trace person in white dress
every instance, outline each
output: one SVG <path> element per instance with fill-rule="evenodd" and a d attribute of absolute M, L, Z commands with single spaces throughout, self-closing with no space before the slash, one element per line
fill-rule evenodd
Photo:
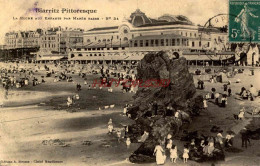
<path fill-rule="evenodd" d="M 73 102 L 71 97 L 69 96 L 68 95 L 67 102 L 67 106 L 70 107 L 71 106 Z"/>
<path fill-rule="evenodd" d="M 157 165 L 159 165 L 164 164 L 166 159 L 166 154 L 165 156 L 164 151 L 161 145 L 157 145 L 154 150 L 154 154 L 156 157 L 156 161 Z"/>
<path fill-rule="evenodd" d="M 167 142 L 166 148 L 169 150 L 171 150 L 173 144 L 173 140 L 172 139 L 168 139 Z"/>
<path fill-rule="evenodd" d="M 203 101 L 204 109 L 206 109 L 207 111 L 208 106 L 207 101 L 205 98 Z"/>
<path fill-rule="evenodd" d="M 127 138 L 126 140 L 127 150 L 130 146 L 131 142 L 130 138 Z"/>
<path fill-rule="evenodd" d="M 171 148 L 170 153 L 170 157 L 172 163 L 173 161 L 175 164 L 178 157 L 177 150 L 177 146 L 173 147 L 175 148 Z"/>
<path fill-rule="evenodd" d="M 189 155 L 188 152 L 189 154 L 189 149 L 185 148 L 184 147 L 183 158 L 184 163 L 187 163 L 188 157 L 189 159 Z"/>
<path fill-rule="evenodd" d="M 239 119 L 242 120 L 244 119 L 244 116 L 245 112 L 243 111 L 241 111 L 238 116 Z"/>
<path fill-rule="evenodd" d="M 124 107 L 123 112 L 123 116 L 126 116 L 127 111 L 127 107 Z"/>
<path fill-rule="evenodd" d="M 179 111 L 178 109 L 175 113 L 175 118 L 178 119 L 179 119 Z"/>

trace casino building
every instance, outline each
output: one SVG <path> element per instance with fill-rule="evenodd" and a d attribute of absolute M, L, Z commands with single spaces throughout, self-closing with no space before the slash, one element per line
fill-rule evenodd
<path fill-rule="evenodd" d="M 231 48 L 227 42 L 228 36 L 224 28 L 215 28 L 211 26 L 206 27 L 198 26 L 193 23 L 186 17 L 182 15 L 171 15 L 167 14 L 163 15 L 157 19 L 153 19 L 146 16 L 147 15 L 138 9 L 131 14 L 129 19 L 124 19 L 120 26 L 94 28 L 84 32 L 83 37 L 83 46 L 75 48 L 70 51 L 68 55 L 68 60 L 76 63 L 113 63 L 117 62 L 134 63 L 142 59 L 144 55 L 150 52 L 157 52 L 163 50 L 179 56 L 183 56 L 187 59 L 189 64 L 203 64 L 207 62 L 212 63 L 218 63 L 223 60 L 224 61 L 234 56 L 234 52 L 230 52 Z"/>

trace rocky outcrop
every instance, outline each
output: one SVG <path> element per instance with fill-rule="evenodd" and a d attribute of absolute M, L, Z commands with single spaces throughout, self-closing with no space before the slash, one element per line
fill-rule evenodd
<path fill-rule="evenodd" d="M 160 52 L 156 54 L 151 53 L 144 56 L 139 65 L 137 71 L 137 77 L 144 86 L 139 86 L 138 90 L 134 98 L 134 103 L 132 107 L 130 107 L 128 113 L 131 114 L 131 118 L 136 120 L 136 124 L 129 128 L 131 139 L 136 141 L 138 136 L 146 130 L 150 133 L 149 137 L 131 157 L 129 158 L 131 162 L 139 163 L 152 162 L 154 161 L 154 156 L 152 156 L 155 145 L 159 142 L 163 142 L 168 134 L 176 135 L 183 123 L 191 123 L 191 116 L 199 113 L 199 110 L 203 108 L 203 98 L 200 96 L 195 97 L 196 88 L 195 87 L 192 75 L 189 73 L 187 63 L 185 58 L 171 58 L 164 52 Z M 179 110 L 179 118 L 175 118 L 174 116 L 177 110 Z M 164 85 L 158 86 L 158 81 L 162 83 Z"/>

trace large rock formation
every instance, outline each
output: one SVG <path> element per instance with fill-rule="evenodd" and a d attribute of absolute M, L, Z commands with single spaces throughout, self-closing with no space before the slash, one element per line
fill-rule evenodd
<path fill-rule="evenodd" d="M 192 75 L 189 73 L 187 64 L 185 58 L 171 58 L 164 52 L 160 52 L 156 54 L 151 53 L 146 55 L 141 61 L 137 70 L 137 78 L 143 82 L 147 82 L 147 80 L 169 80 L 169 85 L 163 86 L 153 87 L 155 86 L 145 87 L 139 87 L 134 99 L 134 105 L 130 108 L 128 113 L 131 114 L 131 118 L 136 120 L 136 124 L 130 127 L 129 130 L 130 136 L 133 141 L 137 141 L 137 137 L 141 136 L 144 131 L 149 131 L 149 138 L 135 151 L 133 155 L 129 158 L 131 162 L 139 163 L 152 162 L 156 161 L 153 155 L 154 146 L 159 142 L 163 142 L 168 134 L 176 135 L 184 122 L 191 122 L 191 115 L 195 115 L 198 114 L 199 110 L 203 108 L 203 98 L 200 96 L 195 97 L 196 88 L 195 87 Z M 178 109 L 180 114 L 179 118 L 175 118 L 174 115 Z M 154 81 L 150 84 L 156 85 Z M 168 108 L 173 107 L 170 109 L 165 109 Z"/>

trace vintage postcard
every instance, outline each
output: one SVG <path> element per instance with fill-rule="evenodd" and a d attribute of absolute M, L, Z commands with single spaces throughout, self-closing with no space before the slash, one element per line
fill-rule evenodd
<path fill-rule="evenodd" d="M 0 166 L 126 166 L 135 165 L 150 166 L 163 165 L 167 166 L 176 165 L 260 166 L 260 65 L 259 61 L 260 35 L 260 0 L 111 0 L 0 0 Z"/>

